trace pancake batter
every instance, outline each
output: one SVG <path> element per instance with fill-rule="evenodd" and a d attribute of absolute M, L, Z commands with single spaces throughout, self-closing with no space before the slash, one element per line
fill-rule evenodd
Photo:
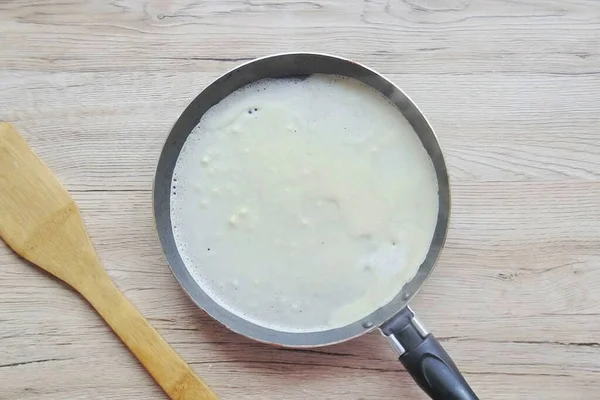
<path fill-rule="evenodd" d="M 313 75 L 305 79 L 264 79 L 236 91 L 207 112 L 184 144 L 174 170 L 171 198 L 171 212 L 175 241 L 184 263 L 200 286 L 222 306 L 234 313 L 259 325 L 281 331 L 298 332 L 317 331 L 340 327 L 359 320 L 390 301 L 414 275 L 427 254 L 436 225 L 438 210 L 437 180 L 431 160 L 412 127 L 395 106 L 375 90 L 353 79 L 331 75 Z"/>

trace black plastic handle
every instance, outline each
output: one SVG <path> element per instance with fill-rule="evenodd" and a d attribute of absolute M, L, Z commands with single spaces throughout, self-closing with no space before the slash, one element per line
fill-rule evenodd
<path fill-rule="evenodd" d="M 434 400 L 479 400 L 448 354 L 434 336 L 425 330 L 410 308 L 406 307 L 389 321 L 384 324 L 381 329 L 384 335 L 399 354 L 399 359 L 419 386 Z"/>

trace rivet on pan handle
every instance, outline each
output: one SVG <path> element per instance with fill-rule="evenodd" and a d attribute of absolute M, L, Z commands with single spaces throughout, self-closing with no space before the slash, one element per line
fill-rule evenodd
<path fill-rule="evenodd" d="M 426 330 L 414 313 L 409 307 L 406 307 L 380 328 L 382 333 L 397 353 L 401 362 L 419 386 L 434 400 L 479 400 L 468 384 L 448 354 L 434 336 Z"/>

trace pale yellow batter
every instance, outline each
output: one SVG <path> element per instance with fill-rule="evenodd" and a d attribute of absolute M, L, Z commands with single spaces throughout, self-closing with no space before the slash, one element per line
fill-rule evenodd
<path fill-rule="evenodd" d="M 292 332 L 316 331 L 338 327 L 357 321 L 391 300 L 414 275 L 427 254 L 432 239 L 438 212 L 437 181 L 432 163 L 414 130 L 394 105 L 376 91 L 354 80 L 331 75 L 314 75 L 304 80 L 263 80 L 237 91 L 208 111 L 185 143 L 175 166 L 171 210 L 176 244 L 183 259 L 194 278 L 219 304 L 234 313 L 265 327 Z"/>

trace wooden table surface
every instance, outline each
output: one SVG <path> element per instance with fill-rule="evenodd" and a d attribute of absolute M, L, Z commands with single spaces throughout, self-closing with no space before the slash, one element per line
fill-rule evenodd
<path fill-rule="evenodd" d="M 320 51 L 353 58 L 387 75 L 413 98 L 434 125 L 445 152 L 453 186 L 453 214 L 447 244 L 435 273 L 412 303 L 430 330 L 437 334 L 482 399 L 597 399 L 600 388 L 600 3 L 596 0 L 347 0 L 283 1 L 279 0 L 143 1 L 128 0 L 4 1 L 0 1 L 0 120 L 11 121 L 70 190 L 79 205 L 97 249 L 115 283 L 223 399 L 425 399 L 379 334 L 369 334 L 344 344 L 313 350 L 286 350 L 255 343 L 227 331 L 191 303 L 170 273 L 153 228 L 150 194 L 155 164 L 168 130 L 188 103 L 213 79 L 242 62 L 277 51 Z M 165 395 L 89 306 L 70 289 L 19 259 L 2 243 L 0 250 L 0 399 L 165 399 Z"/>

